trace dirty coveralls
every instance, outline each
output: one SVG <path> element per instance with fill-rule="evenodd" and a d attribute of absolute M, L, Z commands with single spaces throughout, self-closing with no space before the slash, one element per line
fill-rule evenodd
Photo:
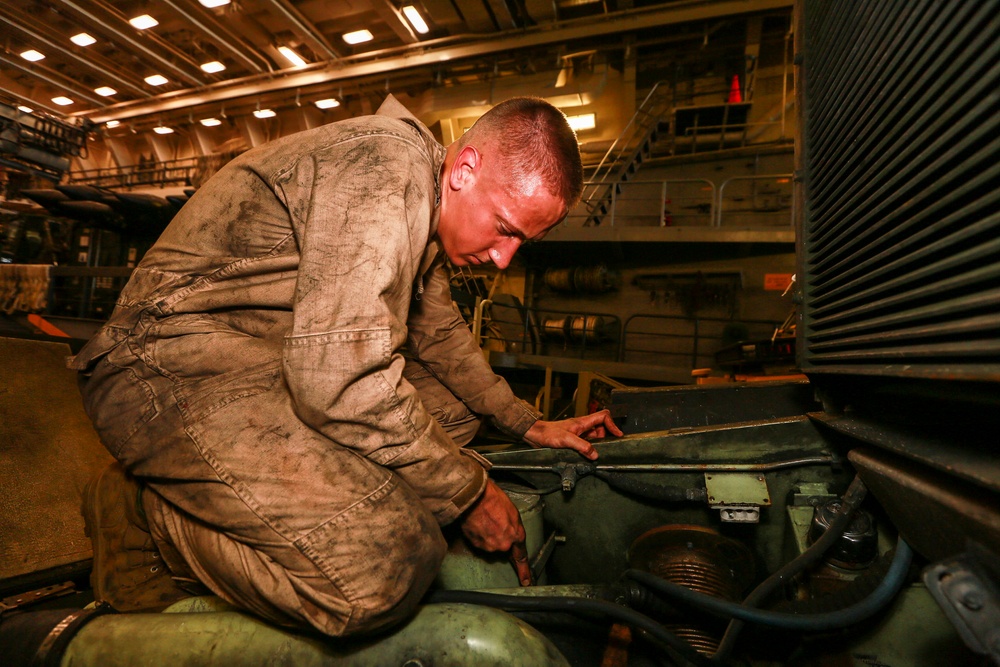
<path fill-rule="evenodd" d="M 107 324 L 69 364 L 79 371 L 85 407 L 108 450 L 147 485 L 143 501 L 153 534 L 173 571 L 186 567 L 220 597 L 278 623 L 311 625 L 332 636 L 382 628 L 408 615 L 435 576 L 446 548 L 439 526 L 453 521 L 479 497 L 486 483 L 485 460 L 464 448 L 484 414 L 509 435 L 521 437 L 538 417 L 488 366 L 453 303 L 436 233 L 440 174 L 446 150 L 391 96 L 375 115 L 326 125 L 260 146 L 233 160 L 194 194 L 136 269 Z"/>

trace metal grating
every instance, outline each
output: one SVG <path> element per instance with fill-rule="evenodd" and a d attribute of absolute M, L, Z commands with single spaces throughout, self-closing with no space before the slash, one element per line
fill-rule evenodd
<path fill-rule="evenodd" d="M 804 371 L 943 378 L 1000 380 L 1000 39 L 1000 0 L 897 0 L 861 3 L 854 0 L 806 0 L 802 5 L 802 156 L 806 200 L 800 238 L 800 274 L 804 284 L 799 362 Z"/>

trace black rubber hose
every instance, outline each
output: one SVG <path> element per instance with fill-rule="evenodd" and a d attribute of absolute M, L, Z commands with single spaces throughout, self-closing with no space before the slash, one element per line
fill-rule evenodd
<path fill-rule="evenodd" d="M 900 537 L 897 543 L 894 557 L 886 575 L 870 596 L 860 602 L 840 610 L 815 614 L 794 614 L 755 609 L 698 592 L 639 570 L 626 570 L 626 576 L 648 586 L 657 592 L 720 616 L 730 617 L 757 624 L 791 630 L 818 632 L 845 628 L 865 620 L 879 611 L 897 595 L 904 585 L 913 554 L 906 542 Z"/>
<path fill-rule="evenodd" d="M 792 578 L 800 573 L 820 559 L 833 545 L 848 527 L 856 509 L 860 506 L 867 494 L 867 490 L 860 477 L 856 476 L 843 496 L 841 505 L 826 531 L 806 550 L 774 573 L 754 589 L 743 602 L 741 606 L 753 608 L 760 606 L 777 590 Z M 744 624 L 742 620 L 732 619 L 712 659 L 716 662 L 722 662 L 729 658 Z"/>
<path fill-rule="evenodd" d="M 597 470 L 595 474 L 613 488 L 644 498 L 666 502 L 705 501 L 707 496 L 706 488 L 689 488 L 651 483 L 638 478 L 633 474 L 610 472 Z"/>
<path fill-rule="evenodd" d="M 668 631 L 654 620 L 636 611 L 608 601 L 576 597 L 561 597 L 547 596 L 543 597 L 507 595 L 468 591 L 431 591 L 424 600 L 429 603 L 457 603 L 474 604 L 494 607 L 510 611 L 561 611 L 579 614 L 599 614 L 644 631 L 654 639 L 669 647 L 688 663 L 703 667 L 710 667 L 714 664 L 705 656 L 698 652 L 686 642 Z"/>

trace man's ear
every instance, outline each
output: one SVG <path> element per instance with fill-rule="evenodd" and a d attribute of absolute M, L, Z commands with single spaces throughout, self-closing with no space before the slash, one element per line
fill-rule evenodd
<path fill-rule="evenodd" d="M 481 163 L 481 154 L 474 146 L 468 145 L 461 149 L 456 158 L 449 173 L 449 185 L 454 190 L 459 190 L 476 180 Z"/>

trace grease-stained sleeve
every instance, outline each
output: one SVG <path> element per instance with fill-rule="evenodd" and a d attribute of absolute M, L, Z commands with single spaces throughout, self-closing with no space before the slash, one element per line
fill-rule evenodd
<path fill-rule="evenodd" d="M 494 373 L 484 357 L 466 323 L 452 301 L 448 276 L 441 256 L 426 279 L 423 298 L 412 303 L 409 321 L 409 337 L 408 348 L 439 380 L 474 412 L 488 416 L 499 429 L 520 439 L 540 416 L 524 401 L 517 399 L 506 381 Z"/>
<path fill-rule="evenodd" d="M 434 175 L 427 152 L 401 129 L 356 137 L 301 157 L 292 168 L 277 175 L 275 188 L 289 209 L 301 256 L 295 295 L 293 328 L 283 347 L 283 368 L 298 413 L 305 423 L 338 443 L 397 473 L 422 499 L 441 524 L 452 521 L 480 495 L 486 482 L 484 469 L 472 459 L 464 455 L 423 406 L 413 387 L 403 378 L 404 358 L 398 353 L 405 340 L 411 288 L 427 240 L 435 193 Z"/>

